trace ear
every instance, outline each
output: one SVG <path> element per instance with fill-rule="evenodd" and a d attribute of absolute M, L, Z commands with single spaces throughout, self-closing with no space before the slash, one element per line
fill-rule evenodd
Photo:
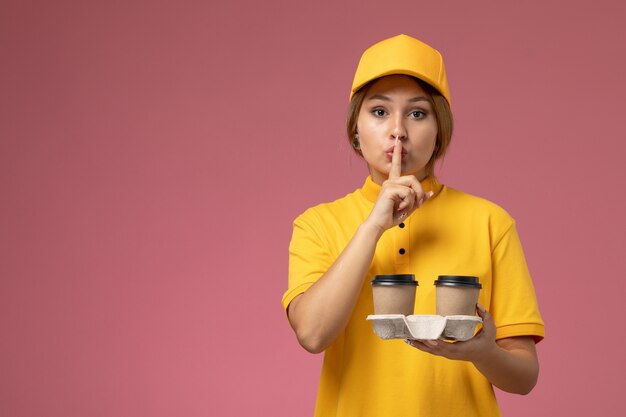
<path fill-rule="evenodd" d="M 359 149 L 360 151 L 360 143 L 358 133 L 354 136 L 354 137 L 351 143 L 353 148 L 358 151 Z"/>

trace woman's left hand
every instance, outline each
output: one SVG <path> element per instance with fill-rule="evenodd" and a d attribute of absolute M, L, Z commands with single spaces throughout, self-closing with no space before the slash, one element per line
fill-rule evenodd
<path fill-rule="evenodd" d="M 440 340 L 428 340 L 424 341 L 412 340 L 407 340 L 408 344 L 424 352 L 454 360 L 461 360 L 474 362 L 490 355 L 497 346 L 495 337 L 496 333 L 496 329 L 491 315 L 478 303 L 477 308 L 479 316 L 483 319 L 482 328 L 473 338 L 467 341 L 450 343 Z"/>
<path fill-rule="evenodd" d="M 478 305 L 478 312 L 483 320 L 483 327 L 472 339 L 462 342 L 450 343 L 438 340 L 434 341 L 406 341 L 411 345 L 424 352 L 454 360 L 470 361 L 493 385 L 506 392 L 521 394 L 528 394 L 536 384 L 539 372 L 539 365 L 533 336 L 512 337 L 495 340 L 496 330 L 492 317 L 482 306 Z"/>

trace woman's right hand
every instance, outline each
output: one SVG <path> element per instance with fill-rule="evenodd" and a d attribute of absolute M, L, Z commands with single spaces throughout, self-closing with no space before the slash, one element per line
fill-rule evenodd
<path fill-rule="evenodd" d="M 370 224 L 378 229 L 381 233 L 388 229 L 401 223 L 405 219 L 414 211 L 427 201 L 434 194 L 431 192 L 425 193 L 420 183 L 415 176 L 411 175 L 401 176 L 401 159 L 402 143 L 396 138 L 389 175 L 387 180 L 383 182 L 382 188 L 372 211 L 365 222 Z"/>

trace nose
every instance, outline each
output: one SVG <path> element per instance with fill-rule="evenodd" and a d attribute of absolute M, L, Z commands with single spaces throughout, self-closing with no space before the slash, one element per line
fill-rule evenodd
<path fill-rule="evenodd" d="M 393 124 L 391 127 L 391 133 L 392 139 L 396 139 L 403 140 L 407 138 L 407 133 L 404 125 L 404 121 L 400 114 L 393 119 Z"/>

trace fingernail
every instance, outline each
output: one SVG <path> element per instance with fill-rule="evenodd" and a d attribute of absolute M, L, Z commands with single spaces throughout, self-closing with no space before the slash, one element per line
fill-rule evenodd
<path fill-rule="evenodd" d="M 426 340 L 426 343 L 432 346 L 437 346 L 438 344 L 438 342 L 434 340 Z"/>
<path fill-rule="evenodd" d="M 435 194 L 433 193 L 435 192 L 431 191 L 427 193 L 427 195 L 429 198 L 433 196 Z"/>

